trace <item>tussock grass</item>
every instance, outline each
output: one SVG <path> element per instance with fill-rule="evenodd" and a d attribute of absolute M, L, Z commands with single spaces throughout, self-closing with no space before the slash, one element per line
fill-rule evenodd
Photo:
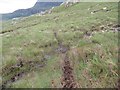
<path fill-rule="evenodd" d="M 37 68 L 30 71 L 31 67 L 29 64 L 22 68 L 13 72 L 10 72 L 7 76 L 5 71 L 2 76 L 5 82 L 8 80 L 17 73 L 23 70 L 27 73 L 18 80 L 7 85 L 16 88 L 28 88 L 26 87 L 33 88 L 48 88 L 52 87 L 52 81 L 54 81 L 56 87 L 60 87 L 60 80 L 61 74 L 60 61 L 61 57 L 59 56 L 58 47 L 58 43 L 54 35 L 54 32 L 57 32 L 59 38 L 63 44 L 70 47 L 69 53 L 69 57 L 70 57 L 73 64 L 75 77 L 79 85 L 83 88 L 112 88 L 116 87 L 117 83 L 118 76 L 117 72 L 118 66 L 117 68 L 118 52 L 118 32 L 114 30 L 113 26 L 117 24 L 118 16 L 118 3 L 109 3 L 105 2 L 97 3 L 98 2 L 90 3 L 82 2 L 73 5 L 69 7 L 62 6 L 54 8 L 51 14 L 47 14 L 42 16 L 37 15 L 27 17 L 19 18 L 18 20 L 14 20 L 4 21 L 3 24 L 2 37 L 2 56 L 3 56 L 1 68 L 3 69 L 7 68 L 6 72 L 11 67 L 15 65 L 22 59 L 24 63 L 25 62 L 34 61 L 32 62 L 44 60 L 45 66 L 41 69 Z M 106 6 L 108 11 L 102 9 Z M 94 14 L 90 13 L 95 11 L 99 11 Z"/>

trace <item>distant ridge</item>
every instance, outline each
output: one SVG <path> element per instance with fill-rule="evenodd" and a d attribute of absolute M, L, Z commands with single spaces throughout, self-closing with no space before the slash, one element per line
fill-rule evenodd
<path fill-rule="evenodd" d="M 42 0 L 38 0 L 34 6 L 32 8 L 28 8 L 28 9 L 20 9 L 13 12 L 13 13 L 2 14 L 2 20 L 8 20 L 8 19 L 12 19 L 12 18 L 25 17 L 25 16 L 29 16 L 33 14 L 40 13 L 41 11 L 44 11 L 52 8 L 52 7 L 59 6 L 60 4 L 64 2 L 57 2 L 58 0 L 56 2 L 46 2 L 44 1 L 44 2 L 41 2 Z M 49 0 L 49 1 L 55 1 L 55 0 Z M 60 1 L 63 1 L 63 0 Z M 47 0 L 46 1 L 47 1 Z"/>

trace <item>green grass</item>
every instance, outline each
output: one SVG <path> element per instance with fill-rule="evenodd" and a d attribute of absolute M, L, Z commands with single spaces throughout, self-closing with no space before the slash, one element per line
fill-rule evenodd
<path fill-rule="evenodd" d="M 38 88 L 44 88 L 51 87 L 52 83 L 52 80 L 54 80 L 56 84 L 56 86 L 58 86 L 59 88 L 60 82 L 59 84 L 60 80 L 59 79 L 61 75 L 61 71 L 58 65 L 56 64 L 59 62 L 59 58 L 55 57 L 53 57 L 49 59 L 47 63 L 47 66 L 41 70 L 36 72 L 28 73 L 30 74 L 26 76 L 20 80 L 15 83 L 13 83 L 13 87 L 15 88 L 24 87 L 33 88 L 31 87 Z M 32 79 L 29 79 L 30 78 Z M 22 83 L 23 82 L 25 83 Z"/>
<path fill-rule="evenodd" d="M 27 17 L 19 18 L 19 20 L 11 20 L 3 22 L 3 28 L 2 32 L 7 32 L 2 35 L 2 54 L 3 58 L 1 68 L 8 68 L 14 65 L 19 62 L 20 57 L 24 62 L 35 61 L 39 61 L 47 56 L 45 63 L 45 67 L 36 70 L 34 69 L 30 71 L 29 69 L 32 68 L 28 65 L 25 65 L 24 69 L 27 73 L 21 78 L 15 82 L 10 84 L 11 87 L 19 88 L 22 87 L 26 88 L 29 87 L 44 88 L 48 88 L 52 87 L 51 82 L 53 79 L 57 87 L 61 87 L 60 84 L 60 78 L 62 74 L 60 66 L 60 60 L 61 58 L 56 51 L 58 47 L 57 42 L 54 36 L 54 31 L 58 32 L 58 36 L 62 43 L 66 45 L 70 45 L 70 49 L 69 53 L 72 61 L 74 65 L 74 71 L 76 79 L 80 86 L 84 88 L 103 87 L 116 87 L 118 75 L 116 70 L 118 69 L 117 64 L 118 56 L 117 58 L 118 46 L 118 33 L 110 30 L 110 28 L 117 24 L 118 16 L 118 3 L 101 3 L 93 2 L 95 3 L 90 2 L 90 3 L 81 2 L 73 5 L 69 7 L 62 6 L 54 8 L 52 13 L 41 16 L 36 15 Z M 2 75 L 4 81 L 8 80 L 17 73 L 23 69 L 17 71 L 8 75 Z M 108 10 L 111 9 L 110 11 L 106 12 L 105 10 L 101 10 L 95 14 L 91 14 L 92 11 L 97 10 L 104 8 L 106 6 Z M 84 33 L 88 31 L 92 33 L 95 32 L 91 37 L 86 37 Z M 99 29 L 103 24 L 105 27 L 103 30 Z M 107 25 L 111 24 L 111 26 Z M 105 30 L 109 30 L 107 32 Z"/>

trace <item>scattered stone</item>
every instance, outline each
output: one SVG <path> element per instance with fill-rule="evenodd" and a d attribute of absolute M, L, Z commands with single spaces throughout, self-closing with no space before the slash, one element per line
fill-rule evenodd
<path fill-rule="evenodd" d="M 11 35 L 6 35 L 6 38 L 9 38 L 10 36 Z"/>
<path fill-rule="evenodd" d="M 96 14 L 93 12 L 91 12 L 91 14 Z"/>
<path fill-rule="evenodd" d="M 106 27 L 103 25 L 99 27 L 101 28 L 100 29 L 102 30 Z"/>
<path fill-rule="evenodd" d="M 32 40 L 30 40 L 30 44 L 36 44 L 36 42 Z"/>
<path fill-rule="evenodd" d="M 102 30 L 101 32 L 104 33 L 106 31 Z"/>
<path fill-rule="evenodd" d="M 87 9 L 90 10 L 90 8 Z"/>
<path fill-rule="evenodd" d="M 108 7 L 104 7 L 103 10 L 106 10 L 107 8 Z"/>

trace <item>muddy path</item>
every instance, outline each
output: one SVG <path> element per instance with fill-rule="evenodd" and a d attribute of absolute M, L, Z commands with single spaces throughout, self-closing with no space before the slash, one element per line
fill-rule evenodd
<path fill-rule="evenodd" d="M 54 35 L 58 43 L 59 49 L 59 54 L 61 58 L 62 61 L 61 66 L 62 70 L 61 83 L 62 88 L 79 88 L 79 87 L 76 81 L 75 82 L 75 77 L 73 72 L 73 68 L 71 64 L 71 60 L 69 59 L 69 55 L 67 54 L 70 49 L 70 46 L 68 45 L 63 45 L 62 41 L 59 39 L 58 34 L 57 32 L 54 32 Z"/>
<path fill-rule="evenodd" d="M 61 78 L 61 82 L 62 88 L 79 88 L 79 87 L 75 79 L 74 73 L 73 72 L 74 68 L 72 67 L 68 54 L 67 56 L 67 52 L 63 54 L 61 54 L 62 59 L 63 57 L 63 62 L 61 68 L 62 66 L 62 71 L 63 73 Z"/>

